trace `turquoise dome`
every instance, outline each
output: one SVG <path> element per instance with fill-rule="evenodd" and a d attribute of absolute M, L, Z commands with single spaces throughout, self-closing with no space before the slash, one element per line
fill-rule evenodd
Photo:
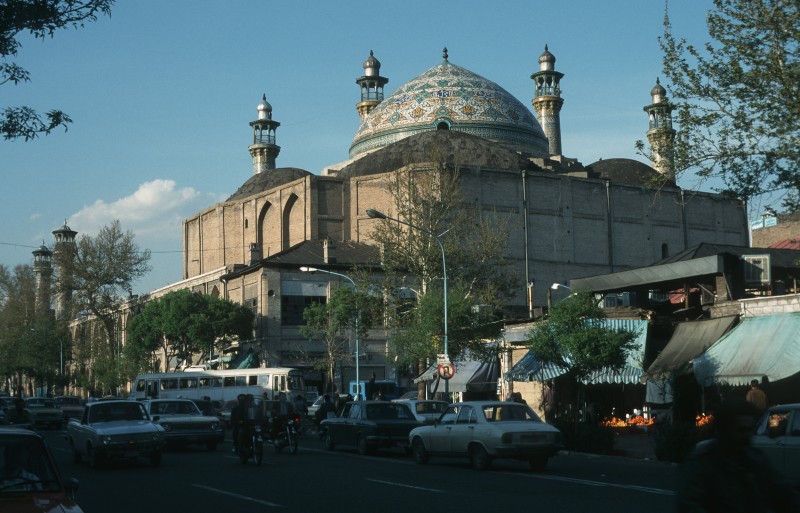
<path fill-rule="evenodd" d="M 420 132 L 442 129 L 464 132 L 497 142 L 513 150 L 538 155 L 548 155 L 548 142 L 539 124 L 529 109 L 499 85 L 462 67 L 452 64 L 445 60 L 442 64 L 435 66 L 399 88 L 376 107 L 362 122 L 350 147 L 350 158 L 388 145 Z"/>

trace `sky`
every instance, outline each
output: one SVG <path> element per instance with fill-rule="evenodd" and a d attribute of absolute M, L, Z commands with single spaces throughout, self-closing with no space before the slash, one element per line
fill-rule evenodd
<path fill-rule="evenodd" d="M 54 231 L 66 223 L 80 235 L 94 235 L 113 220 L 119 220 L 123 230 L 132 232 L 139 247 L 150 250 L 152 271 L 134 283 L 133 294 L 142 294 L 181 280 L 182 221 L 233 194 L 252 174 L 250 121 L 257 119 L 256 108 L 264 94 L 273 108 L 273 120 L 281 123 L 275 136 L 281 149 L 276 166 L 301 168 L 318 175 L 325 167 L 345 160 L 360 121 L 355 106 L 361 95 L 355 80 L 363 74 L 362 65 L 372 50 L 382 65 L 381 75 L 389 78 L 385 95 L 441 62 L 443 48 L 447 46 L 450 61 L 497 83 L 532 110 L 533 80 L 545 44 L 556 58 L 555 69 L 562 72 L 562 153 L 587 165 L 603 158 L 628 158 L 648 162 L 634 150 L 636 140 L 646 140 L 647 117 L 643 110 L 662 68 L 658 38 L 663 32 L 665 0 L 547 0 L 458 0 L 383 2 L 335 2 L 328 0 L 169 0 L 118 1 L 109 16 L 78 29 L 57 32 L 53 39 L 37 40 L 25 35 L 16 62 L 31 74 L 30 83 L 0 85 L 0 108 L 27 105 L 41 112 L 60 108 L 75 121 L 68 128 L 30 141 L 0 141 L 0 175 L 5 183 L 0 204 L 0 265 L 33 264 L 32 251 L 43 243 L 52 249 Z M 668 4 L 673 33 L 697 44 L 708 40 L 705 16 L 712 0 L 673 0 Z M 682 187 L 710 190 L 701 184 L 678 181 Z"/>

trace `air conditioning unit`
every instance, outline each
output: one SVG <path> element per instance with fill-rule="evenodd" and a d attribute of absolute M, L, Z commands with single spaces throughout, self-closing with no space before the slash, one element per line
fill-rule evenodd
<path fill-rule="evenodd" d="M 770 255 L 743 255 L 742 258 L 744 269 L 744 276 L 745 284 L 753 286 L 768 285 L 771 281 L 771 274 Z"/>

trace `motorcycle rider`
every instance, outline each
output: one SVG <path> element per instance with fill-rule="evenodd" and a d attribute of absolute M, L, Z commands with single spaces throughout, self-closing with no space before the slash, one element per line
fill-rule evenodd
<path fill-rule="evenodd" d="M 280 392 L 277 401 L 273 404 L 272 413 L 271 438 L 276 439 L 280 431 L 286 426 L 286 420 L 295 412 L 294 405 L 287 398 L 285 392 Z"/>

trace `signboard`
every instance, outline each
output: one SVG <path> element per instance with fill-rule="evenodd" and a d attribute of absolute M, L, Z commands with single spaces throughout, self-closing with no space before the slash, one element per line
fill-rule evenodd
<path fill-rule="evenodd" d="M 452 363 L 448 362 L 443 364 L 439 364 L 437 368 L 437 373 L 441 379 L 448 380 L 452 378 L 455 373 L 455 369 Z"/>

